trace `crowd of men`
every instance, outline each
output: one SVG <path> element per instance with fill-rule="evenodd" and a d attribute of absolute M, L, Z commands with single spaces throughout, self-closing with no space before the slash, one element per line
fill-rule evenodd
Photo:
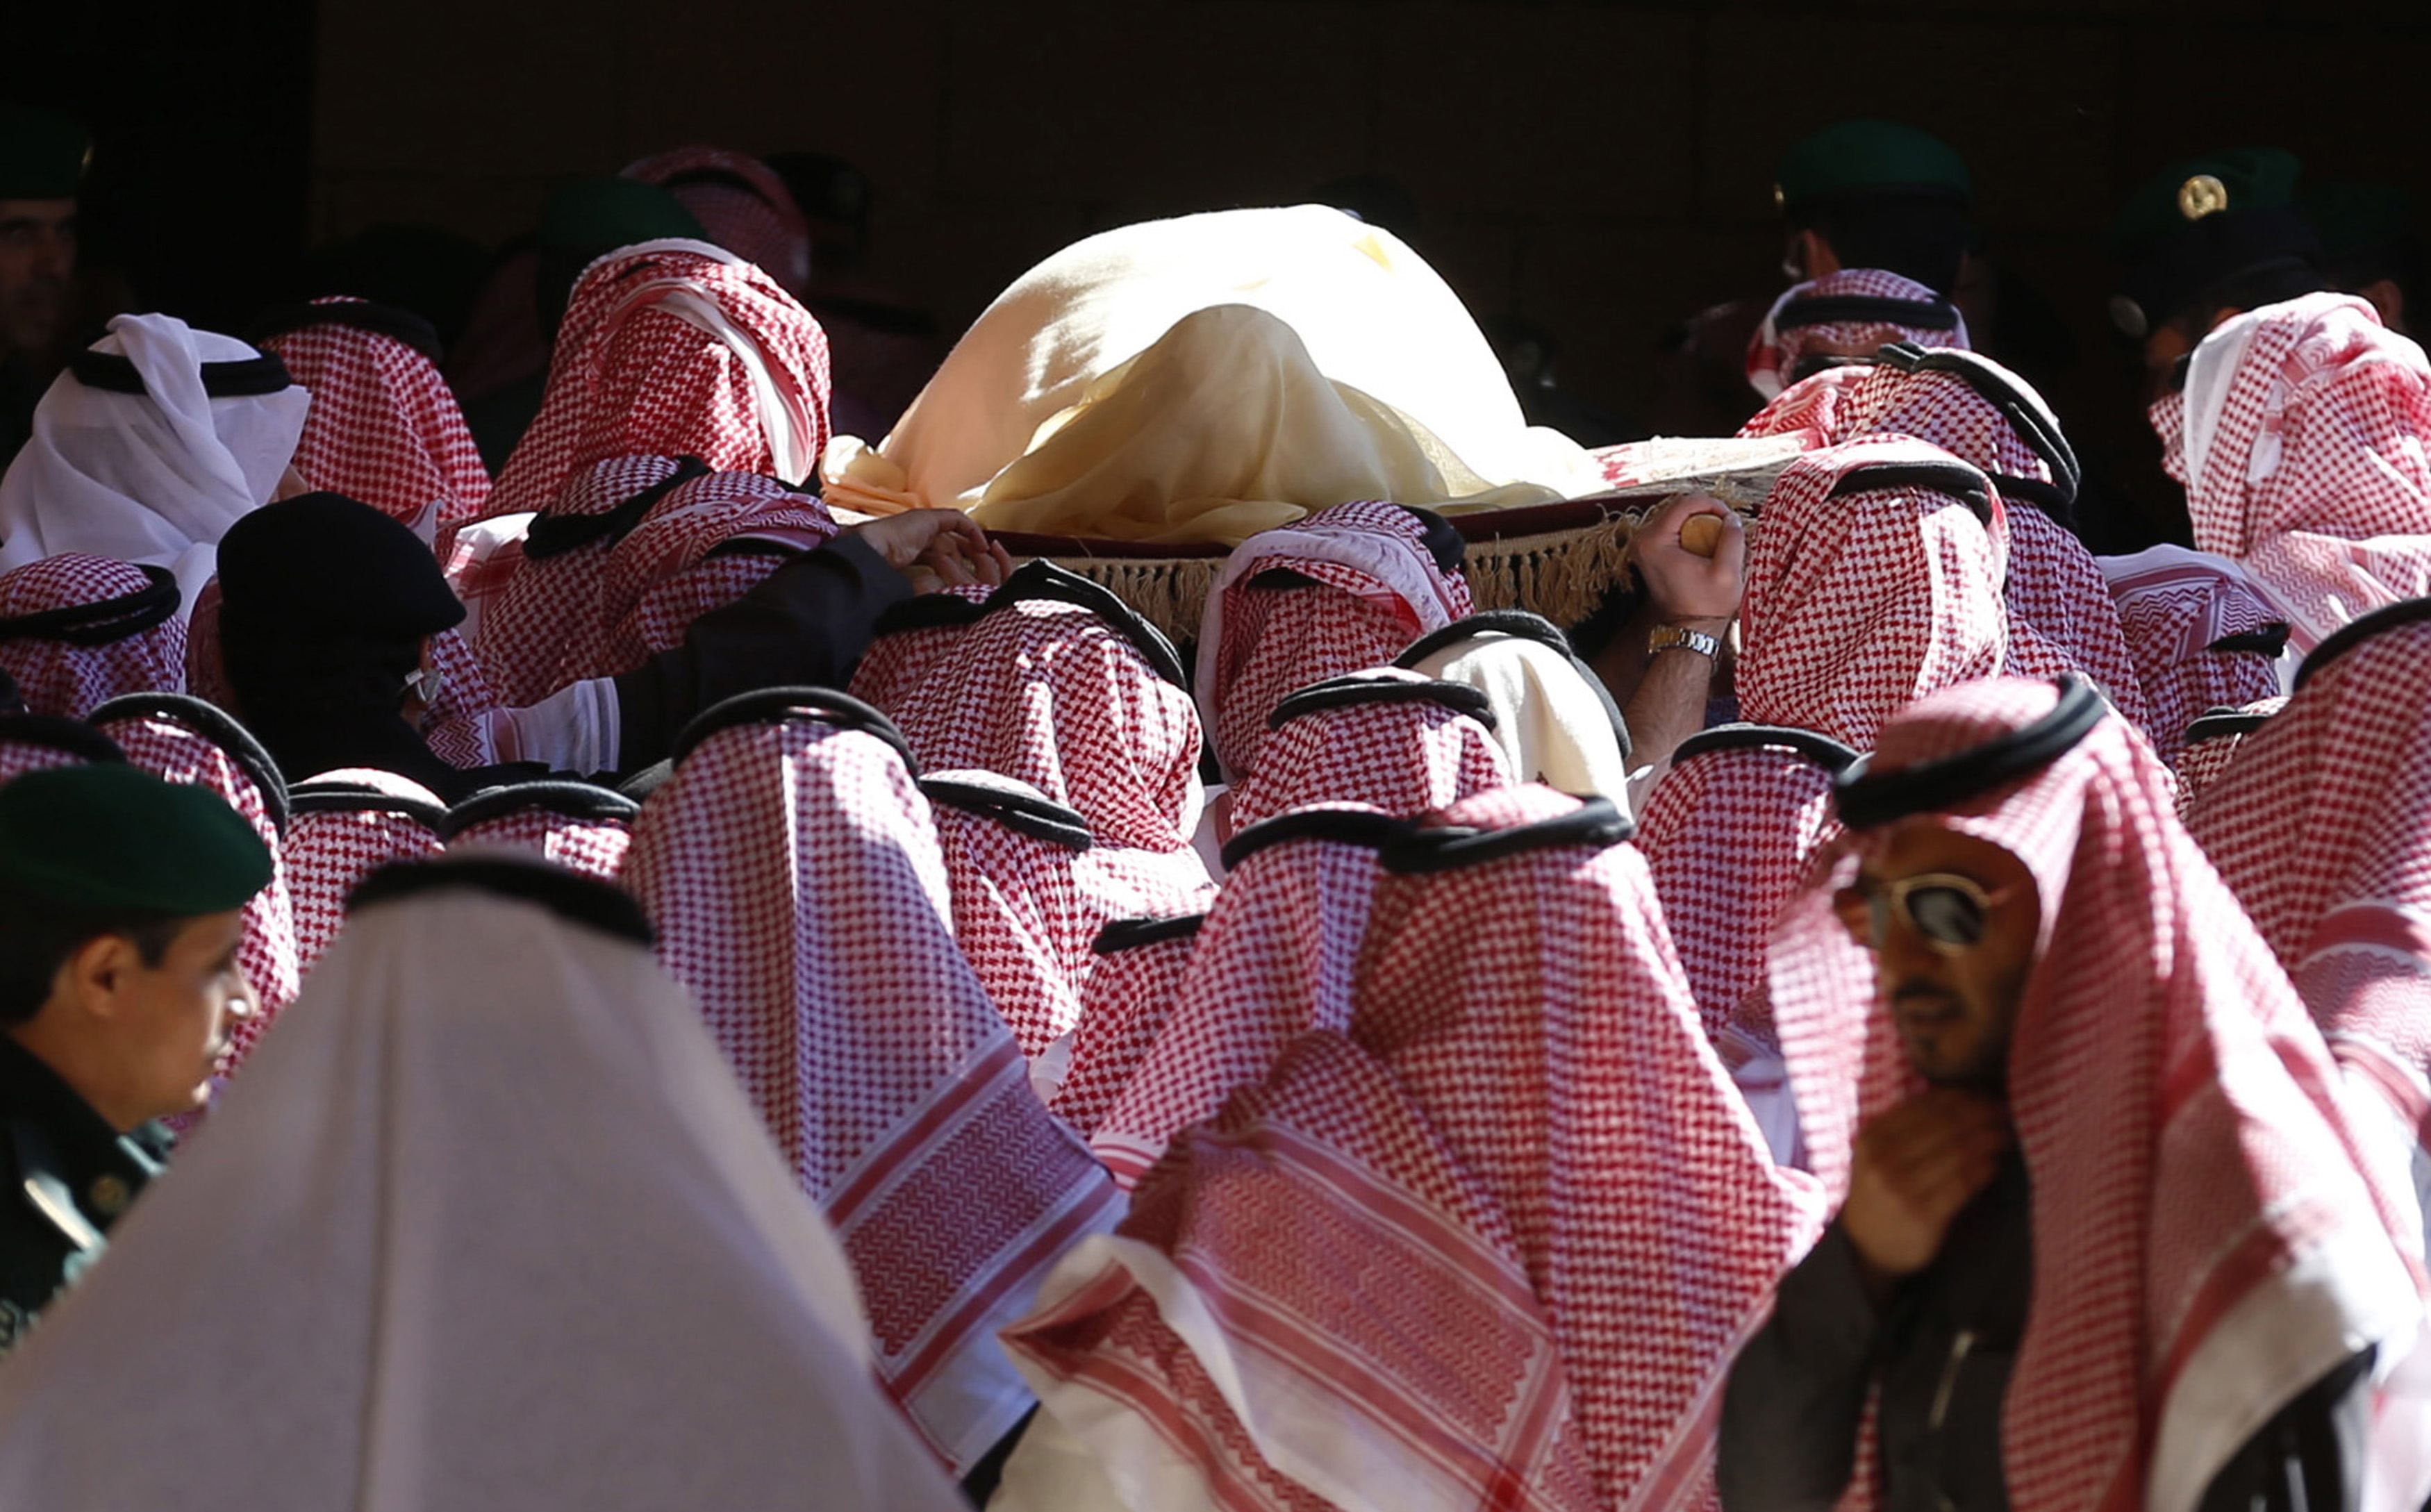
<path fill-rule="evenodd" d="M 992 305 L 895 420 L 883 320 L 810 308 L 817 216 L 756 159 L 688 148 L 565 190 L 486 296 L 489 362 L 449 362 L 425 312 L 345 293 L 265 311 L 243 338 L 128 312 L 43 375 L 0 485 L 0 1470 L 7 1507 L 1590 1508 L 2384 1509 L 2431 1501 L 2431 373 L 2394 283 L 2331 257 L 2289 155 L 2227 151 L 2170 168 L 2123 210 L 2117 322 L 2139 343 L 2195 545 L 2097 558 L 2072 528 L 2085 470 L 2033 384 L 1972 345 L 1966 166 L 1915 127 L 1858 120 L 1802 142 L 1781 173 L 1792 273 L 1744 352 L 1760 409 L 1723 450 L 1770 481 L 1739 509 L 1692 488 L 1634 492 L 1625 555 L 1553 624 L 1551 579 L 1484 563 L 1497 510 L 1537 504 L 1591 536 L 1654 454 L 1534 428 L 1476 322 L 1390 231 L 1325 206 L 1218 212 L 1106 232 L 1048 260 Z M 0 131 L 0 329 L 14 382 L 64 339 L 81 131 L 27 114 Z"/>

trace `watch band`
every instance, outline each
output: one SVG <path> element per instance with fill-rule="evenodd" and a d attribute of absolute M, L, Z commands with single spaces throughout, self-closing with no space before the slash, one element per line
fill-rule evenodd
<path fill-rule="evenodd" d="M 1722 646 L 1720 640 L 1712 634 L 1678 626 L 1658 626 L 1649 635 L 1648 647 L 1649 657 L 1669 649 L 1685 648 L 1711 659 L 1717 658 Z"/>

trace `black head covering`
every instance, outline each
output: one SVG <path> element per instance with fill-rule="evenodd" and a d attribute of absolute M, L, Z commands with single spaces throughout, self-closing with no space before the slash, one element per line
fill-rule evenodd
<path fill-rule="evenodd" d="M 428 547 L 403 524 L 369 506 L 332 493 L 314 493 L 266 505 L 232 526 L 219 546 L 220 641 L 226 675 L 243 717 L 285 769 L 306 775 L 350 765 L 396 771 L 445 795 L 460 784 L 457 771 L 437 759 L 399 712 L 406 680 L 419 667 L 427 637 L 460 624 L 465 615 Z"/>

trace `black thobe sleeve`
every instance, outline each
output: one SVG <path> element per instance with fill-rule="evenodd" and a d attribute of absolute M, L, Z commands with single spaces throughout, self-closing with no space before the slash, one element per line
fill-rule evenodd
<path fill-rule="evenodd" d="M 694 621 L 681 645 L 614 679 L 619 706 L 619 766 L 630 771 L 666 757 L 675 735 L 695 714 L 725 698 L 760 688 L 784 686 L 845 687 L 866 647 L 879 613 L 912 594 L 907 580 L 863 542 L 847 533 L 785 563 L 744 596 Z"/>
<path fill-rule="evenodd" d="M 2201 1504 L 2200 1512 L 2349 1512 L 2359 1505 L 2362 1471 L 2372 1427 L 2373 1350 L 2368 1349 L 2342 1363 L 2287 1405 L 2214 1476 Z"/>
<path fill-rule="evenodd" d="M 1875 1376 L 1878 1313 L 1863 1285 L 1853 1246 L 1836 1221 L 1779 1286 L 1773 1315 L 1735 1361 L 1727 1384 L 1717 1454 L 1718 1485 L 1726 1512 L 1827 1512 L 1840 1498 L 1852 1477 L 1861 1420 Z"/>

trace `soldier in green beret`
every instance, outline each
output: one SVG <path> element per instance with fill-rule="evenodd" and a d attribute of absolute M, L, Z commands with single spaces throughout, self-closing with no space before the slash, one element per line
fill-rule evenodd
<path fill-rule="evenodd" d="M 2123 334 L 2143 343 L 2146 369 L 2155 394 L 2168 384 L 2180 363 L 2224 315 L 2288 300 L 2325 288 L 2318 237 L 2298 205 L 2299 160 L 2277 148 L 2224 150 L 2173 164 L 2145 182 L 2127 201 L 2112 229 L 2112 251 L 2123 268 L 2119 292 L 2109 300 L 2112 322 Z"/>
<path fill-rule="evenodd" d="M 123 763 L 33 771 L 0 786 L 0 1351 L 19 1339 L 39 1311 L 103 1251 L 106 1234 L 163 1165 L 170 1135 L 153 1120 L 201 1108 L 210 1097 L 212 1073 L 256 998 L 236 959 L 243 932 L 239 910 L 272 879 L 273 859 L 243 818 L 210 790 L 170 783 Z"/>
<path fill-rule="evenodd" d="M 1964 160 L 1943 141 L 1916 127 L 1886 120 L 1861 119 L 1836 123 L 1798 142 L 1785 156 L 1778 169 L 1774 196 L 1791 233 L 1784 268 L 1795 279 L 1816 278 L 1851 268 L 1881 268 L 1925 285 L 1946 297 L 1957 288 L 1963 260 L 1974 239 L 1972 177 Z"/>
<path fill-rule="evenodd" d="M 77 199 L 90 143 L 81 126 L 48 112 L 0 106 L 0 468 L 4 468 L 29 436 L 32 410 L 66 358 L 77 244 Z"/>

